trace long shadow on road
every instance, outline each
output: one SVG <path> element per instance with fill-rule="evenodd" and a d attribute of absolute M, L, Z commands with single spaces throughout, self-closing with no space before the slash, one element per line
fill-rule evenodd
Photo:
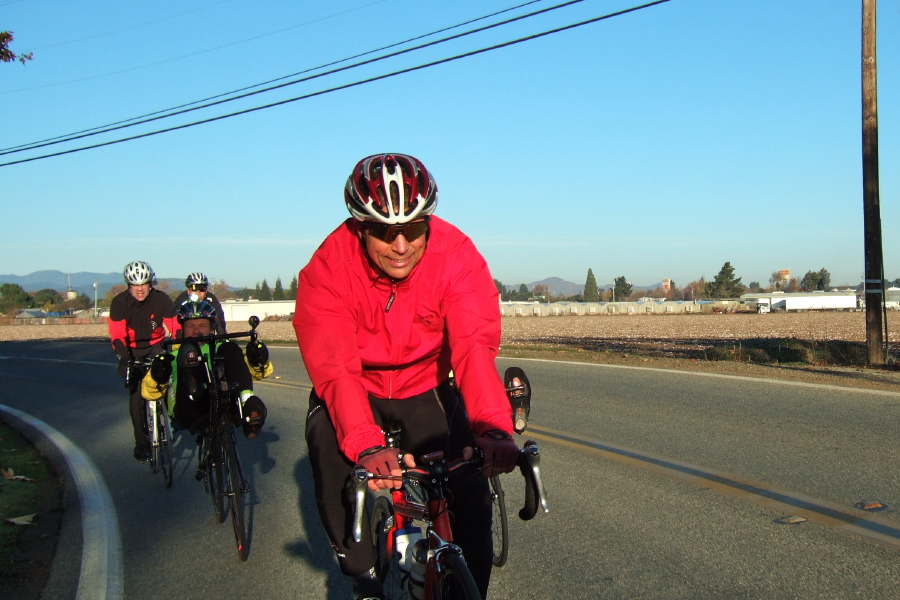
<path fill-rule="evenodd" d="M 326 584 L 328 591 L 327 600 L 343 600 L 349 593 L 348 579 L 341 573 L 333 554 L 329 540 L 321 524 L 314 492 L 311 464 L 308 456 L 304 456 L 295 464 L 294 475 L 298 492 L 298 509 L 307 538 L 298 540 L 288 545 L 287 549 L 292 555 L 303 559 L 314 569 L 325 573 L 327 579 Z"/>

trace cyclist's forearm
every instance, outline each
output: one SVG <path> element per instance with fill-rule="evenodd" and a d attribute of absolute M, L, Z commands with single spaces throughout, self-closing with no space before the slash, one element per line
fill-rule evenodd
<path fill-rule="evenodd" d="M 361 452 L 369 448 L 385 445 L 385 439 L 380 427 L 375 423 L 367 393 L 359 380 L 351 377 L 347 377 L 316 385 L 316 391 L 324 401 L 335 430 L 339 448 L 348 459 L 355 462 Z"/>

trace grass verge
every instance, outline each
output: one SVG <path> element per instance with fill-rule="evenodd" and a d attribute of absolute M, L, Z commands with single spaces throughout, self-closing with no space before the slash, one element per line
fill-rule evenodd
<path fill-rule="evenodd" d="M 47 578 L 55 549 L 61 516 L 61 490 L 58 480 L 47 459 L 38 452 L 31 443 L 15 430 L 0 421 L 0 514 L 0 599 L 37 598 Z"/>
<path fill-rule="evenodd" d="M 517 351 L 534 352 L 546 352 L 560 354 L 571 352 L 599 355 L 609 355 L 713 361 L 727 361 L 768 365 L 792 364 L 819 366 L 866 366 L 868 358 L 865 343 L 836 340 L 824 341 L 778 338 L 769 338 L 734 340 L 701 340 L 643 339 L 561 338 L 549 343 L 516 343 L 503 345 L 501 355 L 514 356 Z"/>

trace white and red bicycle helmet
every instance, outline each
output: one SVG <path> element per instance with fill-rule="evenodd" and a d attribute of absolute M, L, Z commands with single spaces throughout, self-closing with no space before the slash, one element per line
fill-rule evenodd
<path fill-rule="evenodd" d="M 374 221 L 392 225 L 405 223 L 433 214 L 437 203 L 437 185 L 421 161 L 411 156 L 402 154 L 378 154 L 362 159 L 354 168 L 345 185 L 345 202 L 352 216 L 359 221 Z"/>

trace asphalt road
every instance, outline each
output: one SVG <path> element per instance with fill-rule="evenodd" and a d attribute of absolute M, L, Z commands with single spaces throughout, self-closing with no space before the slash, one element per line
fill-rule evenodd
<path fill-rule="evenodd" d="M 519 360 L 535 388 L 529 437 L 539 440 L 552 513 L 523 524 L 513 517 L 511 557 L 506 567 L 495 570 L 490 598 L 766 598 L 897 598 L 900 588 L 900 482 L 898 475 L 900 394 L 643 369 Z M 256 388 L 269 407 L 269 421 L 257 440 L 239 439 L 239 450 L 253 489 L 250 559 L 242 564 L 236 557 L 230 523 L 216 524 L 202 484 L 195 481 L 195 445 L 187 434 L 177 440 L 176 482 L 171 490 L 131 458 L 132 440 L 124 392 L 105 343 L 0 343 L 0 402 L 31 414 L 63 433 L 95 463 L 109 489 L 119 521 L 126 598 L 208 598 L 239 597 L 347 599 L 350 588 L 337 569 L 315 512 L 303 429 L 309 382 L 295 348 L 271 348 L 277 376 Z M 513 474 L 504 478 L 510 504 L 522 503 L 521 478 Z M 853 508 L 857 502 L 877 500 L 888 505 L 887 511 L 871 513 Z M 797 525 L 778 522 L 783 517 L 803 517 Z M 503 358 L 500 369 L 514 363 Z"/>

